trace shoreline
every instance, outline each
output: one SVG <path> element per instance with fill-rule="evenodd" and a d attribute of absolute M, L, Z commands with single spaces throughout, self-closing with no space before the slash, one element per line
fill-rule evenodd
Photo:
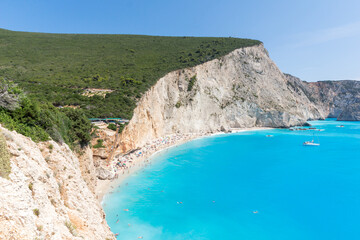
<path fill-rule="evenodd" d="M 115 172 L 116 176 L 114 179 L 108 180 L 102 180 L 98 179 L 96 188 L 95 193 L 97 197 L 100 204 L 102 205 L 105 198 L 107 194 L 111 193 L 113 189 L 114 189 L 124 182 L 127 178 L 131 176 L 138 171 L 143 169 L 151 164 L 151 158 L 157 154 L 161 152 L 169 149 L 186 143 L 193 140 L 219 135 L 231 133 L 236 133 L 252 131 L 267 130 L 273 129 L 275 128 L 263 127 L 254 127 L 250 128 L 245 128 L 231 129 L 231 131 L 227 133 L 223 132 L 211 133 L 199 133 L 179 134 L 175 134 L 160 138 L 153 141 L 135 151 L 117 158 L 114 158 L 110 164 L 111 171 Z M 127 165 L 119 167 L 119 163 L 125 164 Z"/>

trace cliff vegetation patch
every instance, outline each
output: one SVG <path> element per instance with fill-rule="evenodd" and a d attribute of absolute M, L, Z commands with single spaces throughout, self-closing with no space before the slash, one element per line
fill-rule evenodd
<path fill-rule="evenodd" d="M 189 81 L 187 91 L 191 91 L 193 88 L 197 80 L 197 78 L 195 74 L 194 76 L 189 79 Z"/>
<path fill-rule="evenodd" d="M 0 177 L 7 178 L 11 171 L 10 162 L 10 155 L 8 151 L 6 141 L 3 135 L 0 130 Z"/>
<path fill-rule="evenodd" d="M 7 88 L 10 93 L 15 87 L 16 91 L 17 107 L 14 109 L 4 105 L 0 107 L 0 123 L 6 128 L 10 130 L 14 130 L 23 135 L 29 137 L 36 142 L 49 140 L 50 137 L 57 142 L 65 142 L 71 147 L 78 145 L 87 145 L 91 139 L 90 133 L 91 129 L 91 124 L 81 109 L 77 109 L 67 108 L 59 109 L 48 103 L 40 103 L 37 101 L 26 96 L 13 82 L 2 80 L 0 83 L 0 87 Z"/>

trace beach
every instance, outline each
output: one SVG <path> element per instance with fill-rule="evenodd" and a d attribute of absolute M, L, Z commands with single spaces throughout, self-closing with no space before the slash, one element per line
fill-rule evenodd
<path fill-rule="evenodd" d="M 227 134 L 224 132 L 219 132 L 215 133 L 197 133 L 177 134 L 173 134 L 165 137 L 159 138 L 147 144 L 142 147 L 132 151 L 127 154 L 115 156 L 109 165 L 107 170 L 113 171 L 115 176 L 112 180 L 102 180 L 98 179 L 97 186 L 95 192 L 99 201 L 102 203 L 103 199 L 107 193 L 111 193 L 114 188 L 118 186 L 134 173 L 150 165 L 152 162 L 151 160 L 153 156 L 169 148 L 175 147 L 185 143 L 192 140 L 199 139 L 204 137 L 208 137 L 221 134 Z M 236 133 L 249 131 L 266 130 L 273 128 L 261 127 L 253 127 L 251 128 L 235 128 L 231 129 L 226 133 Z"/>

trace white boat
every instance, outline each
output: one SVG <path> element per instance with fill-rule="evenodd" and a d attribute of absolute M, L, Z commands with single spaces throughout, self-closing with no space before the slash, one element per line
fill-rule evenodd
<path fill-rule="evenodd" d="M 320 146 L 320 143 L 315 143 L 313 139 L 312 141 L 306 141 L 302 144 L 305 146 Z"/>

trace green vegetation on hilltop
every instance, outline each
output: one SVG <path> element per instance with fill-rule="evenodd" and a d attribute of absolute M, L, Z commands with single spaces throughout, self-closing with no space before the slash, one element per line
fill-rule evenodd
<path fill-rule="evenodd" d="M 130 119 L 137 101 L 145 91 L 155 84 L 158 79 L 171 71 L 193 66 L 223 56 L 235 49 L 260 44 L 259 41 L 247 39 L 229 38 L 166 37 L 131 35 L 120 35 L 52 34 L 16 32 L 0 29 L 0 75 L 17 83 L 26 91 L 31 98 L 43 103 L 49 102 L 55 105 L 78 105 L 83 109 L 88 117 L 121 117 Z M 104 97 L 99 95 L 89 97 L 81 95 L 84 88 L 101 88 L 115 90 Z"/>

